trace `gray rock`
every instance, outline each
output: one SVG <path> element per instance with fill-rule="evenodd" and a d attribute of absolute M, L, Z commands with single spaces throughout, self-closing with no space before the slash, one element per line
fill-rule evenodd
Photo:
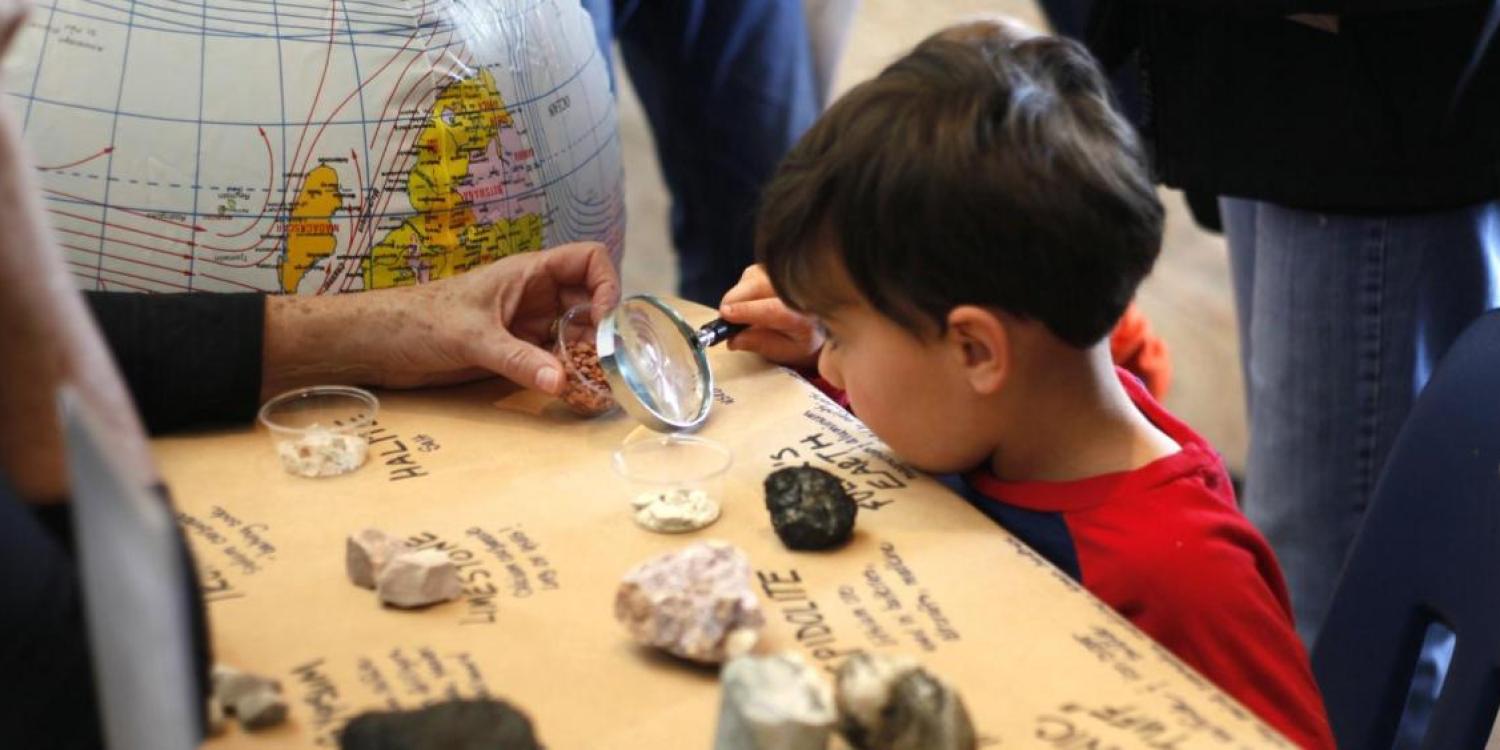
<path fill-rule="evenodd" d="M 368 528 L 348 537 L 346 543 L 346 571 L 350 580 L 356 585 L 369 589 L 375 589 L 378 576 L 388 562 L 398 554 L 408 549 L 406 543 L 398 538 L 378 529 Z"/>
<path fill-rule="evenodd" d="M 211 695 L 206 702 L 205 716 L 206 722 L 205 729 L 208 736 L 217 736 L 223 733 L 227 723 L 225 711 L 219 700 Z"/>
<path fill-rule="evenodd" d="M 462 583 L 456 567 L 444 552 L 433 549 L 400 552 L 386 564 L 377 579 L 377 594 L 383 602 L 400 608 L 417 608 L 458 598 L 462 593 Z"/>
<path fill-rule="evenodd" d="M 716 664 L 753 648 L 765 620 L 750 584 L 750 564 L 744 553 L 725 542 L 697 542 L 675 552 L 664 554 L 644 562 L 626 574 L 616 594 L 615 615 L 637 641 L 696 662 Z"/>
<path fill-rule="evenodd" d="M 253 731 L 281 724 L 286 718 L 288 708 L 278 686 L 271 688 L 243 694 L 233 705 L 233 713 L 243 728 Z"/>
<path fill-rule="evenodd" d="M 958 694 L 908 657 L 861 652 L 850 657 L 840 666 L 836 678 L 835 698 L 839 715 L 839 732 L 857 750 L 975 750 L 976 736 L 966 709 Z"/>
<path fill-rule="evenodd" d="M 852 535 L 858 507 L 846 492 L 840 479 L 826 471 L 805 465 L 780 469 L 767 476 L 764 482 L 765 500 L 774 530 L 785 546 L 794 550 L 824 550 L 844 544 Z"/>
<path fill-rule="evenodd" d="M 367 712 L 352 719 L 339 733 L 340 750 L 542 750 L 529 718 L 522 712 L 504 701 L 494 700 L 456 700 L 435 704 L 418 710 L 394 712 Z"/>
<path fill-rule="evenodd" d="M 794 652 L 769 656 L 737 656 L 727 663 L 721 673 L 721 703 L 714 750 L 826 750 L 836 719 L 832 692 L 822 677 Z"/>
<path fill-rule="evenodd" d="M 287 713 L 287 706 L 281 692 L 280 684 L 275 680 L 246 672 L 221 664 L 215 666 L 212 673 L 213 701 L 217 703 L 222 715 L 233 715 L 245 729 L 254 730 L 276 725 L 285 720 Z M 212 709 L 209 716 L 212 722 L 213 713 Z"/>

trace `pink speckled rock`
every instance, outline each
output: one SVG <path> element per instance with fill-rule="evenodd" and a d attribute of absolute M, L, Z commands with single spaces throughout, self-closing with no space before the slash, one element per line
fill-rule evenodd
<path fill-rule="evenodd" d="M 750 583 L 751 569 L 746 554 L 724 542 L 699 542 L 677 551 L 653 558 L 631 570 L 625 577 L 616 595 L 615 614 L 637 641 L 692 661 L 717 664 L 752 648 L 765 621 Z"/>

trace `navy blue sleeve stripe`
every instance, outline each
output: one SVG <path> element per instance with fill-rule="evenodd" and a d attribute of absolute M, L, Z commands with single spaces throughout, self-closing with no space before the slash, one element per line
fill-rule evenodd
<path fill-rule="evenodd" d="M 936 479 L 963 497 L 972 505 L 1076 581 L 1083 583 L 1081 569 L 1072 537 L 1061 513 L 1034 511 L 1013 506 L 989 498 L 972 487 L 958 475 L 946 475 Z"/>

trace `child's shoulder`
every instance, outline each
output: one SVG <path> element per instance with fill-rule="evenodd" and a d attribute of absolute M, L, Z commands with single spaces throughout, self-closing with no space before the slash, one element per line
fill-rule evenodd
<path fill-rule="evenodd" d="M 1254 587 L 1261 592 L 1280 589 L 1280 575 L 1269 545 L 1237 507 L 1229 480 L 1216 456 L 1206 454 L 1201 446 L 1186 446 L 1179 458 L 1181 471 L 1168 478 L 1127 490 L 1108 503 L 1073 515 L 1068 521 L 1080 543 L 1080 566 L 1086 585 L 1114 583 L 1153 598 L 1172 597 L 1192 605 L 1220 602 L 1242 591 L 1231 582 Z"/>

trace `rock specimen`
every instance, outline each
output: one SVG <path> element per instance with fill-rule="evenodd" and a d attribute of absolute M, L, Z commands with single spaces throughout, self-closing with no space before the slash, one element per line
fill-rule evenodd
<path fill-rule="evenodd" d="M 358 586 L 369 589 L 374 589 L 379 575 L 389 561 L 402 552 L 407 550 L 406 543 L 400 539 L 377 529 L 368 528 L 346 538 L 346 569 L 351 582 Z"/>
<path fill-rule="evenodd" d="M 749 561 L 743 552 L 724 542 L 700 542 L 648 560 L 627 573 L 616 594 L 615 615 L 637 641 L 683 658 L 704 663 L 721 663 L 728 658 L 751 650 L 765 621 L 751 586 Z"/>
<path fill-rule="evenodd" d="M 794 550 L 820 550 L 835 547 L 847 541 L 852 534 L 858 505 L 848 496 L 839 478 L 823 470 L 804 465 L 780 469 L 768 475 L 764 482 L 765 498 L 775 532 L 787 547 Z"/>
<path fill-rule="evenodd" d="M 542 750 L 527 715 L 505 702 L 486 698 L 486 700 L 451 700 L 411 711 L 363 713 L 351 720 L 339 734 L 340 750 Z"/>
<path fill-rule="evenodd" d="M 212 676 L 213 699 L 218 703 L 224 714 L 233 715 L 246 730 L 256 730 L 276 725 L 285 720 L 287 713 L 287 705 L 282 695 L 279 682 L 268 678 L 241 671 L 225 665 L 215 665 Z"/>
<path fill-rule="evenodd" d="M 377 577 L 377 594 L 383 602 L 400 608 L 416 608 L 454 599 L 461 595 L 463 586 L 456 567 L 444 552 L 434 549 L 400 552 L 388 562 Z"/>
<path fill-rule="evenodd" d="M 719 518 L 721 511 L 719 503 L 701 490 L 674 489 L 667 491 L 648 491 L 642 493 L 631 501 L 635 510 L 634 518 L 637 524 L 649 530 L 664 533 L 678 533 L 694 531 L 710 525 Z"/>
<path fill-rule="evenodd" d="M 292 474 L 305 477 L 326 477 L 344 474 L 359 468 L 367 460 L 369 447 L 367 438 L 361 435 L 343 433 L 315 426 L 309 428 L 300 436 L 277 440 L 276 448 L 284 470 Z"/>
<path fill-rule="evenodd" d="M 714 750 L 826 750 L 836 719 L 832 693 L 826 682 L 795 652 L 788 653 L 762 657 L 748 655 L 732 658 L 721 672 L 721 703 Z"/>
<path fill-rule="evenodd" d="M 838 669 L 835 688 L 840 733 L 856 750 L 973 750 L 976 746 L 976 737 L 968 714 L 958 694 L 908 657 L 860 652 L 848 658 Z"/>

